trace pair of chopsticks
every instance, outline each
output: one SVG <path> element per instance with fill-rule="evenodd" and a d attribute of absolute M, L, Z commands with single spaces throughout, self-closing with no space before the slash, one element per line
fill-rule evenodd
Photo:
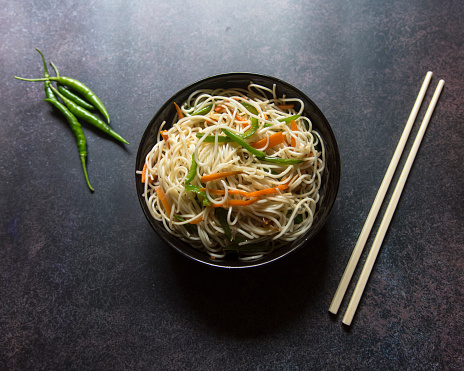
<path fill-rule="evenodd" d="M 350 326 L 366 285 L 382 243 L 394 213 L 416 155 L 429 122 L 444 85 L 444 80 L 440 80 L 437 86 L 413 144 L 392 196 L 380 225 L 376 236 L 370 250 L 356 286 L 342 321 L 346 325 Z M 329 311 L 334 314 L 337 313 L 366 242 L 390 184 L 395 171 L 427 90 L 433 74 L 430 70 L 426 75 L 410 115 L 393 156 L 364 225 L 330 306 Z"/>

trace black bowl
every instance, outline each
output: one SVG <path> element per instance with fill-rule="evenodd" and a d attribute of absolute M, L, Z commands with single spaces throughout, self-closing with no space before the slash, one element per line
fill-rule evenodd
<path fill-rule="evenodd" d="M 222 268 L 243 268 L 260 266 L 277 260 L 301 248 L 309 245 L 309 241 L 317 234 L 325 223 L 335 202 L 340 182 L 340 156 L 336 140 L 330 125 L 319 108 L 302 92 L 293 86 L 283 81 L 273 77 L 250 73 L 229 73 L 209 77 L 194 83 L 182 89 L 165 102 L 149 123 L 141 139 L 136 158 L 136 170 L 142 169 L 147 154 L 155 144 L 159 128 L 163 121 L 170 124 L 176 114 L 174 102 L 183 103 L 193 91 L 201 89 L 236 88 L 246 88 L 251 82 L 271 88 L 276 83 L 277 96 L 297 97 L 305 102 L 305 114 L 312 121 L 313 127 L 321 136 L 325 144 L 326 154 L 326 167 L 323 174 L 323 183 L 320 190 L 320 200 L 317 206 L 315 217 L 312 226 L 306 233 L 296 240 L 281 247 L 257 260 L 251 261 L 243 261 L 236 259 L 228 258 L 212 260 L 208 254 L 192 247 L 185 242 L 167 232 L 162 223 L 157 221 L 151 216 L 143 196 L 144 187 L 140 180 L 140 176 L 136 174 L 136 184 L 137 194 L 143 211 L 148 221 L 153 228 L 166 243 L 185 256 L 206 265 Z"/>

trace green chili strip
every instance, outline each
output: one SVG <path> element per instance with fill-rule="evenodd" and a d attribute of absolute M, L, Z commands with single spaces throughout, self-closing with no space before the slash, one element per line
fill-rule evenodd
<path fill-rule="evenodd" d="M 280 164 L 285 165 L 292 165 L 301 163 L 304 160 L 296 159 L 287 159 L 272 157 L 264 156 L 266 157 L 260 158 L 260 160 L 272 163 Z"/>
<path fill-rule="evenodd" d="M 204 190 L 200 190 L 200 187 L 196 185 L 186 184 L 185 186 L 185 190 L 188 191 L 194 192 L 204 197 L 206 197 L 206 192 Z"/>
<path fill-rule="evenodd" d="M 227 136 L 247 150 L 251 153 L 258 157 L 258 159 L 264 161 L 284 165 L 292 165 L 297 164 L 303 162 L 303 160 L 297 159 L 286 159 L 266 156 L 265 153 L 254 148 L 244 141 L 239 135 L 235 134 L 230 131 L 226 129 L 221 129 Z"/>
<path fill-rule="evenodd" d="M 240 136 L 244 139 L 246 139 L 254 135 L 257 130 L 259 126 L 259 123 L 257 118 L 253 117 L 251 119 L 251 124 L 249 129 L 245 131 L 245 133 Z M 245 102 L 241 102 L 242 105 L 250 112 L 255 115 L 259 115 L 257 110 L 254 106 L 249 103 Z"/>
<path fill-rule="evenodd" d="M 302 115 L 297 114 L 295 115 L 294 115 L 287 117 L 279 119 L 277 120 L 280 122 L 284 122 L 288 124 L 292 122 L 290 121 L 296 120 Z"/>
<path fill-rule="evenodd" d="M 294 224 L 301 224 L 303 221 L 303 215 L 301 214 L 297 214 L 294 219 Z"/>
<path fill-rule="evenodd" d="M 218 219 L 219 222 L 224 231 L 225 236 L 226 236 L 229 241 L 232 241 L 232 233 L 229 225 L 227 221 L 227 210 L 224 209 L 220 207 L 215 210 L 215 214 Z"/>
<path fill-rule="evenodd" d="M 195 178 L 197 171 L 197 164 L 195 159 L 195 155 L 193 152 L 192 157 L 192 161 L 190 169 L 185 178 L 185 184 L 187 185 Z"/>
<path fill-rule="evenodd" d="M 81 119 L 85 121 L 99 129 L 107 134 L 120 141 L 127 144 L 129 143 L 112 129 L 104 122 L 95 116 L 84 108 L 76 104 L 64 96 L 60 93 L 52 86 L 51 87 L 55 94 L 59 96 L 63 101 L 67 107 L 76 117 Z"/>
<path fill-rule="evenodd" d="M 242 139 L 247 139 L 254 135 L 258 129 L 259 126 L 258 119 L 257 119 L 253 117 L 251 119 L 251 124 L 249 129 L 248 129 L 241 135 Z"/>
<path fill-rule="evenodd" d="M 244 148 L 248 150 L 249 152 L 253 154 L 259 158 L 263 158 L 265 157 L 265 153 L 254 148 L 244 141 L 242 137 L 226 129 L 222 129 L 223 132 L 230 138 L 234 141 L 239 144 Z"/>
<path fill-rule="evenodd" d="M 291 123 L 291 121 L 296 120 L 302 115 L 296 114 L 298 115 L 294 115 L 287 117 L 278 119 L 277 121 L 281 122 L 285 122 L 287 124 Z M 269 127 L 273 126 L 273 124 L 265 124 L 264 127 Z"/>
<path fill-rule="evenodd" d="M 213 106 L 212 104 L 208 104 L 208 105 L 199 110 L 192 113 L 191 115 L 193 116 L 198 115 L 202 116 L 208 114 L 211 110 Z"/>
<path fill-rule="evenodd" d="M 229 138 L 225 136 L 217 136 L 218 142 L 231 142 L 233 141 Z M 209 135 L 205 137 L 204 142 L 206 142 L 210 143 L 215 142 L 215 138 L 217 138 L 213 135 Z M 206 134 L 198 133 L 195 135 L 200 139 L 204 137 L 205 135 Z"/>
<path fill-rule="evenodd" d="M 185 186 L 185 190 L 188 191 L 193 192 L 203 197 L 203 201 L 202 202 L 204 206 L 210 206 L 211 204 L 211 203 L 208 199 L 206 193 L 206 191 L 200 189 L 200 187 L 195 185 L 187 184 Z"/>

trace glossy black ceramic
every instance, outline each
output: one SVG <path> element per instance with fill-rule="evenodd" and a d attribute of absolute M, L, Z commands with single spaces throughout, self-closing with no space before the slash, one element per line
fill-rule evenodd
<path fill-rule="evenodd" d="M 304 115 L 310 118 L 314 129 L 322 136 L 326 150 L 326 166 L 320 192 L 321 197 L 318 204 L 314 221 L 310 229 L 298 239 L 278 249 L 258 260 L 252 261 L 242 261 L 230 258 L 212 260 L 206 253 L 194 248 L 167 232 L 162 223 L 155 220 L 151 216 L 143 196 L 143 185 L 140 181 L 140 176 L 136 175 L 136 187 L 139 200 L 143 211 L 148 221 L 153 228 L 166 243 L 182 254 L 196 261 L 210 266 L 226 268 L 237 268 L 254 267 L 269 263 L 281 258 L 299 249 L 310 245 L 310 241 L 319 231 L 325 223 L 335 202 L 340 182 L 340 156 L 335 136 L 327 120 L 319 108 L 302 92 L 293 86 L 283 81 L 273 77 L 249 73 L 229 73 L 209 77 L 194 83 L 182 89 L 167 100 L 154 116 L 148 125 L 141 139 L 136 159 L 136 170 L 142 169 L 147 154 L 155 144 L 159 127 L 163 121 L 171 123 L 176 112 L 173 102 L 181 103 L 185 101 L 190 94 L 196 90 L 201 89 L 234 88 L 246 88 L 251 82 L 271 88 L 276 83 L 277 96 L 296 97 L 304 101 L 305 107 Z"/>

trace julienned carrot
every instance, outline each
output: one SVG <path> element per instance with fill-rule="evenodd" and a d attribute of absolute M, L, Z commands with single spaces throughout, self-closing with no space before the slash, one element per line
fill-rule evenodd
<path fill-rule="evenodd" d="M 258 191 L 248 192 L 241 190 L 228 189 L 228 194 L 233 195 L 242 195 L 242 196 L 251 198 L 254 197 L 259 197 L 265 195 L 273 194 L 278 192 L 278 190 L 284 190 L 288 188 L 288 184 L 285 183 L 278 186 L 264 189 Z M 220 195 L 224 195 L 226 191 L 222 190 L 212 189 L 207 189 L 210 194 Z M 206 188 L 200 188 L 200 190 L 206 191 Z"/>
<path fill-rule="evenodd" d="M 295 121 L 293 119 L 290 124 L 290 127 L 292 131 L 297 131 L 298 129 Z M 296 146 L 296 140 L 292 135 L 291 140 L 291 146 L 294 147 Z"/>
<path fill-rule="evenodd" d="M 261 198 L 257 197 L 254 197 L 254 198 L 247 200 L 234 200 L 236 199 L 227 200 L 220 204 L 211 204 L 211 207 L 219 207 L 238 206 L 247 206 L 252 204 L 256 202 Z"/>
<path fill-rule="evenodd" d="M 238 121 L 248 121 L 240 115 L 236 114 L 235 119 Z"/>
<path fill-rule="evenodd" d="M 249 192 L 243 191 L 244 190 L 229 189 L 228 192 L 228 194 L 233 195 L 241 195 L 247 197 L 247 196 Z M 225 190 L 212 189 L 208 189 L 208 193 L 216 195 L 223 195 L 225 194 Z M 200 188 L 200 191 L 205 191 L 206 193 L 206 188 Z"/>
<path fill-rule="evenodd" d="M 273 147 L 280 144 L 284 142 L 283 132 L 278 132 L 276 133 L 271 135 L 267 138 L 264 138 L 250 144 L 252 147 L 262 149 L 262 150 Z"/>
<path fill-rule="evenodd" d="M 282 184 L 276 187 L 264 189 L 262 190 L 251 192 L 248 193 L 248 197 L 258 197 L 260 196 L 267 195 L 275 193 L 279 190 L 284 190 L 288 188 L 290 186 L 286 183 L 284 184 Z"/>
<path fill-rule="evenodd" d="M 142 171 L 141 182 L 144 183 L 147 181 L 147 164 L 145 161 Z M 154 182 L 157 177 L 156 173 L 153 178 L 152 174 L 151 176 L 151 180 L 149 176 L 149 182 L 152 183 Z"/>
<path fill-rule="evenodd" d="M 161 187 L 156 187 L 155 190 L 159 199 L 161 202 L 163 206 L 168 217 L 169 218 L 170 218 L 171 212 L 171 207 L 166 197 L 166 196 Z"/>
<path fill-rule="evenodd" d="M 222 172 L 211 174 L 205 175 L 200 178 L 201 182 L 204 183 L 214 180 L 229 176 L 237 175 L 242 173 L 242 171 L 225 171 L 227 172 Z"/>
<path fill-rule="evenodd" d="M 281 105 L 276 105 L 277 108 L 284 110 L 286 109 L 290 109 L 294 107 L 294 104 L 285 104 Z"/>
<path fill-rule="evenodd" d="M 214 110 L 215 112 L 220 113 L 225 109 L 225 106 L 221 105 L 219 105 L 215 107 Z"/>
<path fill-rule="evenodd" d="M 168 149 L 170 149 L 170 146 L 168 142 L 169 136 L 167 134 L 167 130 L 163 130 L 162 132 L 161 130 L 161 134 L 163 138 L 163 139 L 167 144 L 168 145 Z"/>
<path fill-rule="evenodd" d="M 179 120 L 183 118 L 184 118 L 184 114 L 182 112 L 180 108 L 176 102 L 174 102 L 175 107 L 179 118 Z"/>
<path fill-rule="evenodd" d="M 191 224 L 196 224 L 200 223 L 203 219 L 203 217 L 201 214 L 200 216 L 193 220 L 188 223 Z"/>
<path fill-rule="evenodd" d="M 141 178 L 141 182 L 144 183 L 145 183 L 146 179 L 147 164 L 145 161 L 142 171 Z"/>

